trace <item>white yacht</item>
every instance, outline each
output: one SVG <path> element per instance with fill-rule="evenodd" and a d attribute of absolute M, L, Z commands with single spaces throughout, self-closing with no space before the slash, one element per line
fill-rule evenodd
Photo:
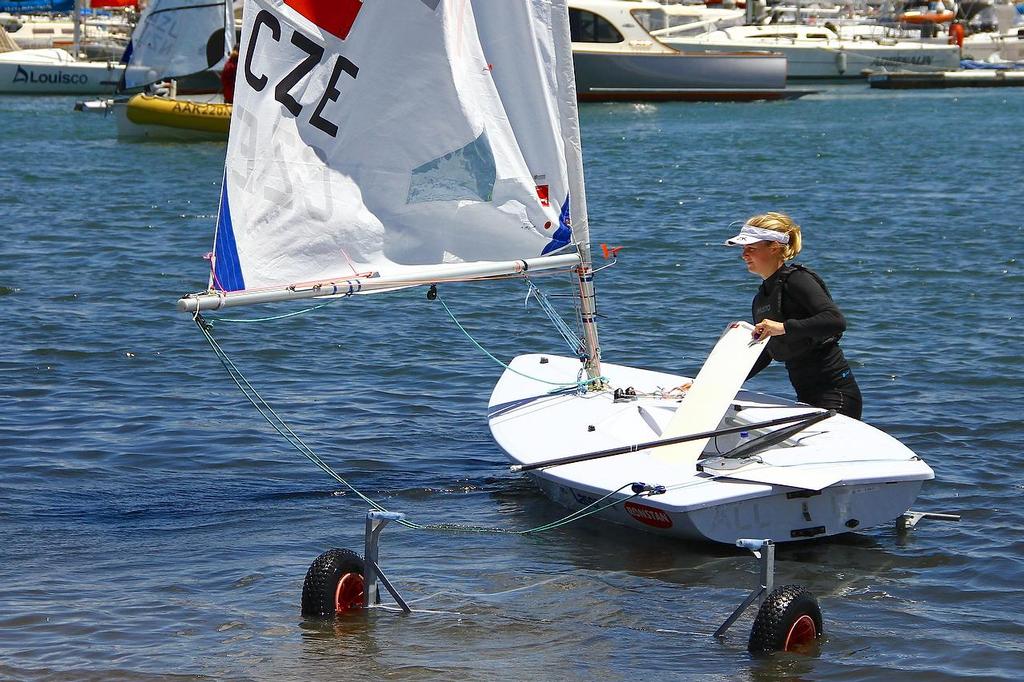
<path fill-rule="evenodd" d="M 112 62 L 86 62 L 77 60 L 67 51 L 57 48 L 47 49 L 21 50 L 0 53 L 0 93 L 27 94 L 96 94 L 113 93 L 123 72 L 123 66 Z"/>
<path fill-rule="evenodd" d="M 0 15 L 0 23 L 21 49 L 63 49 L 74 53 L 76 34 L 75 23 L 71 17 L 39 15 L 15 15 L 4 13 Z M 105 60 L 118 61 L 127 44 L 131 27 L 123 17 L 112 17 L 101 19 L 95 17 L 80 23 L 77 39 L 77 48 L 90 60 Z"/>
<path fill-rule="evenodd" d="M 861 77 L 864 71 L 899 70 L 934 72 L 956 70 L 959 66 L 960 54 L 957 46 L 944 43 L 906 40 L 891 37 L 863 35 L 841 36 L 835 27 L 830 25 L 775 24 L 743 25 L 712 29 L 700 35 L 680 35 L 671 29 L 657 32 L 662 43 L 679 50 L 694 54 L 758 50 L 783 53 L 788 61 L 789 78 L 842 78 Z"/>
<path fill-rule="evenodd" d="M 123 72 L 123 66 L 113 62 L 86 62 L 77 60 L 71 53 L 59 48 L 37 49 L 19 49 L 0 26 L 0 93 L 27 94 L 94 94 L 113 93 Z"/>
<path fill-rule="evenodd" d="M 804 93 L 785 90 L 786 60 L 781 54 L 759 53 L 682 53 L 662 43 L 644 27 L 666 25 L 666 7 L 652 0 L 624 2 L 620 0 L 568 0 L 577 92 L 579 101 L 647 100 L 745 100 L 790 98 Z"/>
<path fill-rule="evenodd" d="M 980 11 L 976 11 L 976 16 L 968 24 L 969 29 L 963 45 L 963 58 L 981 61 L 1017 61 L 1024 60 L 1024 22 L 1024 18 L 1019 15 L 1014 5 L 997 5 L 981 4 Z"/>
<path fill-rule="evenodd" d="M 962 53 L 963 58 L 979 61 L 1009 61 L 1013 62 L 1024 60 L 1024 26 L 1001 32 L 986 32 L 971 34 L 965 38 Z"/>

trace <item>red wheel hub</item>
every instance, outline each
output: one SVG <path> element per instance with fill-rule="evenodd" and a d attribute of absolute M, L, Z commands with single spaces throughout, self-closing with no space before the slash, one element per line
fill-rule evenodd
<path fill-rule="evenodd" d="M 803 614 L 792 625 L 788 631 L 783 649 L 783 651 L 792 651 L 812 643 L 817 638 L 817 632 L 814 621 L 809 615 Z"/>
<path fill-rule="evenodd" d="M 363 576 L 357 573 L 347 573 L 342 576 L 338 582 L 335 595 L 335 614 L 342 614 L 354 609 L 362 608 L 363 604 L 364 582 Z"/>

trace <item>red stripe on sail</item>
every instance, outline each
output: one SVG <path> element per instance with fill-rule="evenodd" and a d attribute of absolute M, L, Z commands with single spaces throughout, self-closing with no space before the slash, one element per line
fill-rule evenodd
<path fill-rule="evenodd" d="M 284 0 L 285 4 L 324 30 L 343 40 L 346 39 L 362 6 L 362 0 Z"/>

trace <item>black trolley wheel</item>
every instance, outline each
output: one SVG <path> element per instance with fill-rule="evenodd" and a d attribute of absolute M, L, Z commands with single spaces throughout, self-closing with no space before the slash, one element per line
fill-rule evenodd
<path fill-rule="evenodd" d="M 798 585 L 786 585 L 775 588 L 768 596 L 759 609 L 751 630 L 748 646 L 748 651 L 754 654 L 762 654 L 780 651 L 802 651 L 823 635 L 821 611 L 816 598 L 804 588 Z"/>
<path fill-rule="evenodd" d="M 301 611 L 303 616 L 312 617 L 333 617 L 362 607 L 364 587 L 364 560 L 352 550 L 334 548 L 323 553 L 312 562 L 305 576 L 302 592 Z"/>

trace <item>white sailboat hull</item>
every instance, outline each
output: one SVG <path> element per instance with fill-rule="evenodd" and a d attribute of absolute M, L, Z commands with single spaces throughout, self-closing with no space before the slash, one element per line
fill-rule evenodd
<path fill-rule="evenodd" d="M 720 504 L 697 510 L 674 509 L 657 503 L 657 499 L 642 499 L 617 505 L 596 515 L 607 521 L 648 532 L 686 540 L 718 542 L 731 545 L 741 538 L 770 539 L 777 543 L 831 536 L 889 523 L 908 510 L 919 493 L 923 481 L 905 483 L 864 486 L 833 486 L 810 498 L 788 497 L 786 493 L 772 492 L 755 499 Z M 579 510 L 603 495 L 559 483 L 540 475 L 533 475 L 536 482 L 548 497 L 571 510 Z M 846 517 L 859 521 L 856 528 L 846 527 L 840 520 Z"/>
<path fill-rule="evenodd" d="M 778 446 L 758 454 L 765 462 L 730 476 L 701 472 L 649 450 L 531 471 L 531 475 L 550 498 L 571 509 L 581 509 L 611 493 L 618 503 L 597 515 L 607 521 L 666 536 L 733 544 L 739 537 L 768 538 L 778 543 L 831 536 L 892 522 L 911 506 L 924 481 L 935 477 L 929 466 L 894 438 L 862 422 L 837 415 L 813 425 Z M 688 378 L 604 363 L 602 372 L 617 387 L 632 386 L 641 395 L 636 401 L 615 402 L 610 392 L 549 394 L 552 386 L 536 381 L 574 382 L 580 364 L 574 359 L 535 355 L 517 357 L 495 387 L 490 403 L 489 420 L 494 438 L 516 464 L 529 464 L 563 456 L 658 440 L 681 400 L 659 394 L 687 382 Z M 741 391 L 722 420 L 721 427 L 745 425 L 815 411 L 810 407 L 765 395 Z M 711 439 L 705 447 L 701 464 L 739 444 L 742 436 L 734 434 Z M 631 498 L 633 481 L 667 488 L 664 494 Z"/>
<path fill-rule="evenodd" d="M 25 94 L 100 94 L 114 92 L 124 67 L 114 62 L 79 62 L 63 49 L 41 49 L 37 50 L 20 50 L 0 55 L 0 93 Z"/>
<path fill-rule="evenodd" d="M 785 40 L 727 39 L 718 40 L 699 38 L 664 39 L 667 45 L 686 53 L 706 53 L 766 50 L 784 55 L 787 61 L 787 78 L 861 78 L 865 70 L 906 70 L 926 72 L 954 70 L 959 67 L 960 56 L 956 46 L 921 43 L 903 43 L 892 46 L 864 41 L 819 41 L 820 44 L 801 44 Z"/>

